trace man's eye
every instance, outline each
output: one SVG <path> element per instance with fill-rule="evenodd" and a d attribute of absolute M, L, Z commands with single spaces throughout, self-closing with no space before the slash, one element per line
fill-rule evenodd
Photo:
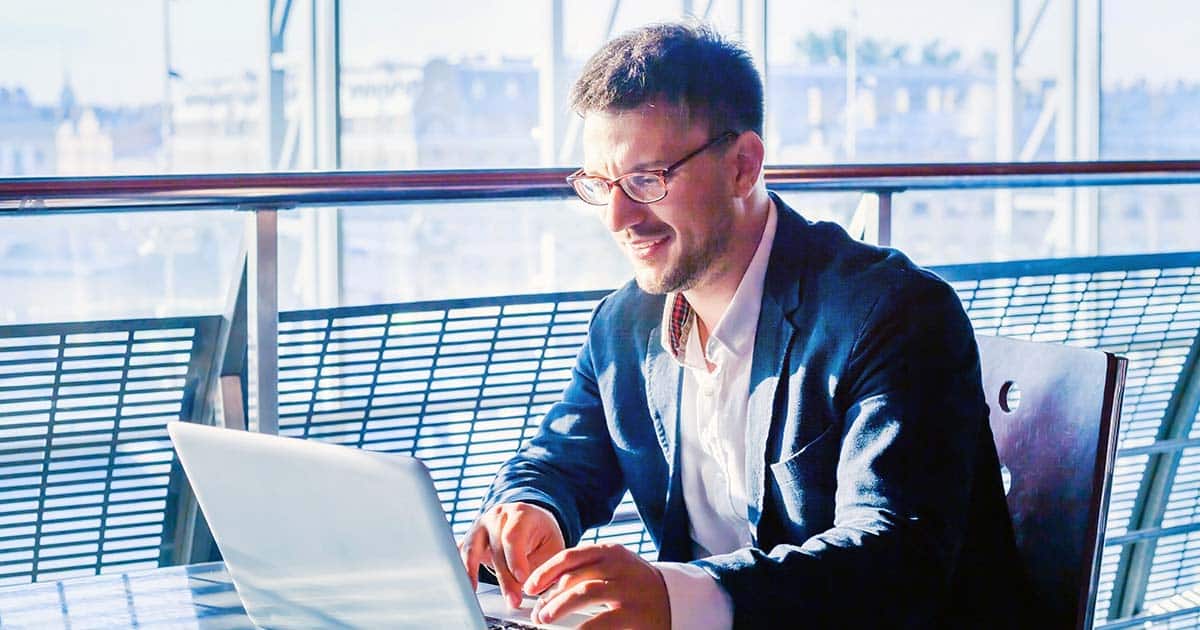
<path fill-rule="evenodd" d="M 630 185 L 641 188 L 641 187 L 652 186 L 657 184 L 658 179 L 655 175 L 647 173 L 637 173 L 629 176 L 628 180 Z"/>

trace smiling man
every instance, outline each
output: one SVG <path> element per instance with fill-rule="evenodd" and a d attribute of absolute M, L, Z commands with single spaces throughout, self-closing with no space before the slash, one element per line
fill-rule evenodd
<path fill-rule="evenodd" d="M 583 200 L 592 205 L 634 267 L 635 280 L 598 305 L 563 399 L 548 412 L 539 431 L 499 472 L 480 515 L 459 546 L 473 581 L 481 564 L 490 567 L 512 603 L 524 592 L 540 596 L 533 619 L 546 623 L 581 607 L 604 603 L 609 609 L 588 622 L 595 628 L 856 627 L 1014 627 L 1023 585 L 985 405 L 973 332 L 952 288 L 896 251 L 855 242 L 837 225 L 807 221 L 764 187 L 763 85 L 747 52 L 700 24 L 666 24 L 643 28 L 611 41 L 588 62 L 572 93 L 573 106 L 583 118 L 584 166 L 568 179 Z M 576 546 L 585 529 L 606 523 L 627 490 L 660 552 L 652 563 L 617 545 Z"/>

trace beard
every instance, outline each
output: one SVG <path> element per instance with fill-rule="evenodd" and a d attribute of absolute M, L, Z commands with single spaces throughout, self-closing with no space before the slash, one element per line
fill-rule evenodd
<path fill-rule="evenodd" d="M 686 291 L 698 285 L 727 250 L 730 242 L 732 219 L 726 215 L 711 228 L 702 242 L 690 251 L 683 251 L 678 261 L 670 265 L 658 275 L 653 268 L 643 268 L 635 271 L 635 278 L 638 285 L 644 292 L 652 294 L 661 294 Z"/>

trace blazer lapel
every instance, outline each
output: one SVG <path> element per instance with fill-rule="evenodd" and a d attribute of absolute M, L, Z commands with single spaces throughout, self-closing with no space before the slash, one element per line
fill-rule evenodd
<path fill-rule="evenodd" d="M 746 476 L 750 498 L 747 515 L 756 539 L 764 501 L 766 465 L 766 450 L 772 431 L 778 429 L 787 418 L 775 418 L 775 405 L 788 351 L 795 336 L 796 328 L 791 318 L 798 306 L 806 248 L 802 242 L 804 220 L 772 192 L 777 212 L 776 232 L 764 282 L 763 296 L 757 327 L 751 367 L 746 432 Z"/>
<path fill-rule="evenodd" d="M 764 293 L 755 341 L 751 370 L 746 429 L 746 478 L 751 497 L 748 516 L 752 529 L 756 532 L 762 513 L 764 497 L 766 466 L 765 455 L 771 429 L 775 424 L 775 401 L 786 354 L 794 336 L 795 328 L 786 320 L 778 302 Z"/>
<path fill-rule="evenodd" d="M 661 345 L 661 324 L 651 331 L 648 343 L 645 364 L 645 372 L 646 394 L 650 413 L 659 442 L 673 475 L 675 466 L 675 453 L 677 441 L 679 402 L 681 379 L 681 367 Z"/>
<path fill-rule="evenodd" d="M 679 466 L 679 409 L 682 381 L 682 369 L 661 344 L 661 325 L 652 330 L 648 342 L 645 369 L 646 392 L 649 410 L 656 434 L 668 464 L 669 475 L 665 492 L 665 505 L 662 529 L 657 538 L 660 545 L 658 559 L 662 561 L 685 562 L 692 559 L 686 508 L 683 499 Z"/>

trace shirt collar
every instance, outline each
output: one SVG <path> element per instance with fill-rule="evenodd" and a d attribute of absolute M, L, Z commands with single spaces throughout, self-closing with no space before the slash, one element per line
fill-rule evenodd
<path fill-rule="evenodd" d="M 729 305 L 709 337 L 707 353 L 709 360 L 722 348 L 736 356 L 749 356 L 751 352 L 761 305 L 765 277 L 776 230 L 777 213 L 774 201 L 770 199 L 766 222 L 755 252 Z M 664 307 L 661 340 L 662 347 L 680 363 L 686 365 L 694 363 L 703 366 L 703 357 L 687 357 L 687 349 L 699 348 L 697 343 L 688 343 L 694 327 L 695 313 L 682 292 L 673 292 L 668 294 Z"/>

